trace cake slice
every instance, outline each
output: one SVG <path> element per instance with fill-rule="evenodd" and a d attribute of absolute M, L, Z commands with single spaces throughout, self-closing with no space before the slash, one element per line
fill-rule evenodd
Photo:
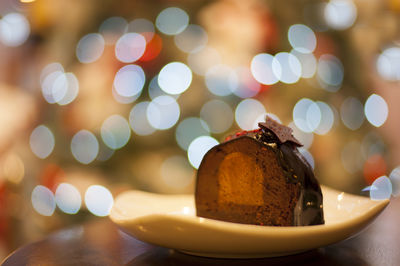
<path fill-rule="evenodd" d="M 195 196 L 197 216 L 238 223 L 277 226 L 298 226 L 324 224 L 321 189 L 311 167 L 297 149 L 301 145 L 299 141 L 293 137 L 291 128 L 282 125 L 267 116 L 265 123 L 259 123 L 259 129 L 252 131 L 245 131 L 230 137 L 224 142 L 214 147 L 207 152 L 198 168 Z"/>

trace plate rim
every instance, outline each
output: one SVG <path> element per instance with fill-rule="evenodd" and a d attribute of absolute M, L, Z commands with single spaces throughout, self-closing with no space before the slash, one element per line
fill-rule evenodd
<path fill-rule="evenodd" d="M 319 225 L 305 226 L 265 226 L 235 223 L 199 217 L 194 214 L 184 215 L 185 214 L 157 213 L 149 214 L 133 218 L 119 219 L 115 216 L 116 209 L 114 207 L 109 217 L 115 223 L 125 232 L 143 241 L 153 244 L 179 250 L 185 253 L 208 257 L 233 258 L 280 256 L 288 254 L 292 254 L 335 243 L 356 235 L 375 219 L 386 207 L 390 203 L 389 199 L 377 201 L 372 200 L 367 197 L 346 193 L 346 195 L 368 201 L 372 201 L 375 203 L 364 213 L 340 222 Z M 236 238 L 240 238 L 253 239 L 254 241 L 269 240 L 274 240 L 289 241 L 292 239 L 300 241 L 306 237 L 313 237 L 315 242 L 305 244 L 304 248 L 280 250 L 282 252 L 274 252 L 255 250 L 252 252 L 235 253 L 223 252 L 223 248 L 215 252 L 205 249 L 195 249 L 191 248 L 187 249 L 180 248 L 175 245 L 169 245 L 163 240 L 142 232 L 138 228 L 143 225 L 148 226 L 160 224 L 161 223 L 174 224 L 178 224 L 203 230 L 222 235 L 229 235 Z M 193 200 L 194 194 L 179 195 L 161 194 L 148 192 L 137 190 L 131 190 L 121 194 L 136 192 L 148 194 L 159 195 L 167 197 L 182 197 Z M 328 191 L 341 194 L 342 192 L 322 185 L 324 191 Z M 325 236 L 330 240 L 318 239 L 318 235 Z"/>

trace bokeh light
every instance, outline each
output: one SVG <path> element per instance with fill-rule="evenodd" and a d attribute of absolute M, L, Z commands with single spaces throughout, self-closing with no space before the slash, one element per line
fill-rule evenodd
<path fill-rule="evenodd" d="M 307 98 L 303 98 L 298 101 L 294 107 L 293 112 L 293 120 L 296 126 L 301 130 L 305 132 L 312 132 L 316 130 L 320 124 L 322 116 L 321 111 L 318 104 Z"/>
<path fill-rule="evenodd" d="M 334 114 L 331 108 L 327 103 L 319 101 L 315 102 L 318 106 L 321 114 L 321 116 L 320 122 L 314 131 L 316 134 L 323 135 L 327 134 L 332 128 L 332 127 L 334 123 Z"/>
<path fill-rule="evenodd" d="M 326 90 L 331 92 L 335 92 L 339 90 L 342 84 L 344 73 L 343 65 L 339 59 L 332 55 L 325 54 L 320 57 L 318 61 L 317 74 L 318 80 L 321 86 Z"/>
<path fill-rule="evenodd" d="M 302 72 L 301 65 L 297 57 L 292 54 L 284 52 L 280 52 L 274 56 L 272 63 L 272 69 L 275 76 L 282 82 L 287 84 L 291 84 L 296 83 L 299 79 L 301 75 Z"/>
<path fill-rule="evenodd" d="M 330 0 L 326 5 L 324 11 L 324 17 L 327 25 L 336 30 L 343 30 L 348 28 L 352 26 L 356 20 L 357 14 L 357 9 L 352 0 Z"/>
<path fill-rule="evenodd" d="M 251 73 L 251 71 L 248 67 L 240 66 L 242 67 L 238 67 L 234 70 L 238 79 L 238 84 L 237 86 L 233 88 L 233 93 L 237 96 L 241 98 L 249 98 L 254 96 L 257 95 L 261 88 L 261 85 L 254 78 Z"/>
<path fill-rule="evenodd" d="M 146 32 L 141 34 L 146 38 L 147 42 L 146 48 L 144 53 L 139 60 L 139 61 L 144 62 L 150 61 L 156 58 L 161 52 L 163 45 L 163 41 L 161 37 L 157 34 L 149 33 Z M 148 40 L 149 38 L 148 35 L 152 35 L 152 39 Z"/>
<path fill-rule="evenodd" d="M 164 66 L 161 70 L 158 76 L 158 84 L 161 89 L 167 93 L 172 94 L 178 94 L 182 93 L 188 89 L 192 81 L 192 73 L 189 67 L 184 64 L 180 62 L 173 62 Z"/>
<path fill-rule="evenodd" d="M 114 201 L 113 197 L 111 193 L 108 189 L 103 186 L 99 185 L 91 185 L 87 190 L 85 194 L 85 204 L 88 210 L 93 214 L 97 216 L 108 216 L 114 203 Z"/>
<path fill-rule="evenodd" d="M 189 161 L 192 166 L 196 169 L 198 169 L 203 158 L 206 153 L 214 146 L 219 144 L 217 140 L 212 137 L 208 136 L 200 136 L 192 141 L 189 146 L 187 152 Z"/>
<path fill-rule="evenodd" d="M 52 73 L 58 71 L 62 73 L 64 73 L 64 69 L 62 65 L 60 63 L 56 62 L 52 63 L 50 63 L 43 68 L 40 75 L 40 82 L 41 86 L 47 76 Z"/>
<path fill-rule="evenodd" d="M 9 153 L 2 157 L 3 159 L 1 163 L 0 164 L 0 175 L 2 176 L 3 180 L 6 180 L 12 183 L 17 185 L 20 184 L 24 177 L 25 173 L 25 167 L 24 163 L 21 158 L 21 157 L 14 153 Z"/>
<path fill-rule="evenodd" d="M 343 102 L 340 108 L 340 111 L 341 119 L 344 125 L 348 128 L 352 130 L 356 130 L 362 126 L 364 119 L 364 109 L 362 104 L 357 98 L 353 97 L 347 97 Z"/>
<path fill-rule="evenodd" d="M 145 37 L 147 43 L 148 42 L 153 38 L 155 30 L 154 27 L 153 23 L 149 20 L 143 18 L 139 18 L 137 19 L 132 20 L 134 21 L 129 22 L 128 27 L 128 32 L 134 32 L 138 33 L 142 34 Z M 144 34 L 141 33 L 146 33 Z"/>
<path fill-rule="evenodd" d="M 197 52 L 204 48 L 207 44 L 208 38 L 206 31 L 200 26 L 191 24 L 192 25 L 188 25 L 184 31 L 174 37 L 174 41 L 177 47 L 184 52 L 189 53 Z"/>
<path fill-rule="evenodd" d="M 66 94 L 68 90 L 68 82 L 67 77 L 65 73 L 58 75 L 51 87 L 51 93 L 52 99 L 56 102 L 58 102 L 62 100 Z"/>
<path fill-rule="evenodd" d="M 309 149 L 311 146 L 313 142 L 314 138 L 314 134 L 311 132 L 305 132 L 301 130 L 296 126 L 294 122 L 292 122 L 288 125 L 291 129 L 292 127 L 293 132 L 292 133 L 294 137 L 300 141 L 305 149 Z"/>
<path fill-rule="evenodd" d="M 60 183 L 57 188 L 55 194 L 55 201 L 59 209 L 65 213 L 70 214 L 76 214 L 80 209 L 82 201 L 81 196 L 78 190 L 73 185 L 66 183 Z"/>
<path fill-rule="evenodd" d="M 54 98 L 56 97 L 60 99 L 63 95 L 62 96 L 63 91 L 58 91 L 56 90 L 60 88 L 55 88 L 54 85 L 58 77 L 62 76 L 65 72 L 58 70 L 55 71 L 50 73 L 44 77 L 42 83 L 41 81 L 42 94 L 44 98 L 48 103 L 53 104 L 57 102 L 58 101 Z"/>
<path fill-rule="evenodd" d="M 309 53 L 310 54 L 301 53 L 293 49 L 291 52 L 299 61 L 301 65 L 301 77 L 304 78 L 310 78 L 314 76 L 316 72 L 317 68 L 317 61 L 314 55 L 315 54 Z"/>
<path fill-rule="evenodd" d="M 400 194 L 400 166 L 398 166 L 392 170 L 389 176 L 389 178 L 392 184 L 392 195 L 395 196 L 399 196 Z"/>
<path fill-rule="evenodd" d="M 381 154 L 376 153 L 369 156 L 365 161 L 363 167 L 363 172 L 364 178 L 367 184 L 372 184 L 377 178 L 381 176 L 386 175 L 387 167 L 385 160 Z"/>
<path fill-rule="evenodd" d="M 386 176 L 382 176 L 378 178 L 372 183 L 370 190 L 370 198 L 377 201 L 380 200 L 389 199 L 392 193 L 392 185 L 390 179 Z"/>
<path fill-rule="evenodd" d="M 205 78 L 206 85 L 210 92 L 218 96 L 226 96 L 232 93 L 238 86 L 238 78 L 235 71 L 231 68 L 225 65 L 217 65 L 208 69 L 206 73 Z"/>
<path fill-rule="evenodd" d="M 147 117 L 147 109 L 150 102 L 146 101 L 136 104 L 131 110 L 129 116 L 129 122 L 132 129 L 137 135 L 139 135 L 143 136 L 152 134 L 155 130 L 151 125 L 148 120 Z"/>
<path fill-rule="evenodd" d="M 55 144 L 55 139 L 53 134 L 51 130 L 47 127 L 43 125 L 40 125 L 33 130 L 30 136 L 30 142 L 29 140 L 30 147 L 33 153 L 38 157 L 42 159 L 43 159 L 49 156 L 52 152 L 54 148 Z"/>
<path fill-rule="evenodd" d="M 159 96 L 152 100 L 149 104 L 147 108 L 147 118 L 151 126 L 157 129 L 161 130 L 165 130 L 170 128 L 175 125 L 179 118 L 180 114 L 180 108 L 178 104 L 174 98 L 170 96 L 165 95 L 163 96 Z"/>
<path fill-rule="evenodd" d="M 66 105 L 72 102 L 77 96 L 79 92 L 79 81 L 73 73 L 64 73 L 61 65 L 54 63 L 56 64 L 51 64 L 45 67 L 42 72 L 41 79 L 42 94 L 44 98 L 48 103 L 52 104 L 57 103 L 60 105 Z M 53 73 L 49 71 L 54 70 Z"/>
<path fill-rule="evenodd" d="M 307 124 L 308 126 L 311 131 L 316 131 L 319 126 L 321 122 L 322 118 L 321 109 L 320 111 L 319 105 L 314 102 L 308 108 L 306 114 L 306 118 Z"/>
<path fill-rule="evenodd" d="M 19 13 L 10 13 L 3 16 L 0 20 L 0 40 L 4 45 L 14 47 L 22 45 L 28 38 L 30 33 L 30 26 L 28 21 L 24 15 Z"/>
<path fill-rule="evenodd" d="M 188 186 L 194 180 L 193 169 L 188 162 L 187 158 L 180 156 L 177 155 L 166 158 L 162 164 L 160 169 L 162 178 L 165 184 L 171 187 L 175 188 L 182 189 Z"/>
<path fill-rule="evenodd" d="M 121 148 L 127 144 L 130 138 L 131 131 L 129 124 L 123 116 L 119 115 L 112 115 L 106 119 L 103 123 L 101 127 L 101 136 L 103 141 L 109 148 L 113 149 L 117 149 Z"/>
<path fill-rule="evenodd" d="M 74 74 L 72 73 L 59 73 L 61 74 L 57 74 L 56 78 L 52 84 L 51 91 L 50 90 L 51 96 L 48 98 L 61 105 L 66 105 L 71 103 L 77 96 L 79 92 L 79 84 L 78 80 Z"/>
<path fill-rule="evenodd" d="M 188 14 L 183 10 L 179 8 L 175 7 L 169 7 L 160 12 L 156 19 L 156 27 L 163 33 L 167 35 L 175 35 L 180 33 L 184 31 L 187 26 L 188 26 L 189 18 Z"/>
<path fill-rule="evenodd" d="M 104 38 L 100 34 L 96 33 L 91 33 L 86 35 L 80 39 L 77 45 L 76 51 L 76 55 L 78 59 L 81 63 L 90 63 L 94 62 L 100 58 L 103 53 L 105 44 Z"/>
<path fill-rule="evenodd" d="M 151 79 L 151 80 L 148 87 L 148 94 L 150 98 L 150 99 L 154 99 L 159 96 L 166 95 L 168 95 L 175 98 L 175 99 L 179 98 L 180 94 L 175 94 L 173 95 L 169 94 L 160 88 L 159 84 L 158 83 L 158 74 Z"/>
<path fill-rule="evenodd" d="M 131 63 L 136 61 L 141 58 L 145 51 L 146 47 L 146 41 L 144 37 L 140 34 L 136 33 L 126 33 L 118 40 L 115 46 L 115 55 L 118 60 L 124 63 Z"/>
<path fill-rule="evenodd" d="M 282 72 L 278 69 L 280 65 L 276 64 L 275 69 L 275 71 L 273 71 L 273 67 L 272 65 L 274 57 L 272 55 L 264 53 L 262 53 L 253 57 L 252 61 L 251 62 L 251 72 L 253 76 L 256 80 L 262 84 L 267 85 L 271 85 L 276 83 L 279 81 L 278 77 L 273 73 L 277 72 Z"/>
<path fill-rule="evenodd" d="M 104 38 L 105 42 L 107 45 L 111 45 L 115 43 L 127 30 L 128 25 L 126 20 L 124 18 L 120 17 L 111 17 L 105 20 L 104 20 L 102 24 L 100 25 L 99 32 Z"/>
<path fill-rule="evenodd" d="M 254 125 L 258 122 L 262 122 L 265 121 L 265 117 L 261 119 L 260 120 L 261 115 L 266 114 L 266 112 L 265 108 L 263 104 L 257 100 L 253 99 L 249 98 L 251 99 L 245 99 L 240 102 L 237 106 L 235 112 L 235 120 L 239 127 L 244 130 L 250 130 L 254 129 Z"/>
<path fill-rule="evenodd" d="M 206 74 L 207 70 L 213 66 L 218 65 L 221 63 L 221 57 L 217 50 L 211 47 L 206 46 L 206 47 L 197 52 L 190 53 L 187 60 L 189 65 L 193 72 L 199 75 L 203 76 Z"/>
<path fill-rule="evenodd" d="M 301 24 L 297 24 L 290 26 L 290 27 L 288 31 L 288 38 L 289 42 L 293 48 L 295 50 L 301 53 L 311 53 L 315 50 L 317 42 L 316 37 L 313 31 L 308 26 Z"/>
<path fill-rule="evenodd" d="M 378 57 L 376 63 L 377 70 L 381 77 L 387 80 L 392 81 L 400 80 L 400 47 L 392 47 L 385 49 Z"/>
<path fill-rule="evenodd" d="M 94 134 L 87 130 L 81 130 L 74 135 L 71 141 L 71 151 L 73 155 L 76 160 L 83 164 L 88 164 L 92 162 L 97 156 L 99 151 L 99 144 Z"/>
<path fill-rule="evenodd" d="M 207 124 L 203 120 L 196 117 L 188 117 L 190 118 L 186 118 L 179 123 L 176 129 L 175 136 L 178 144 L 183 150 L 187 150 L 191 142 L 195 139 L 200 136 L 209 135 L 210 130 Z"/>
<path fill-rule="evenodd" d="M 228 130 L 231 126 L 233 122 L 234 118 L 233 111 L 231 107 L 225 102 L 220 100 L 215 99 L 207 102 L 203 105 L 200 112 L 200 116 L 207 124 L 209 126 L 212 133 L 222 133 Z"/>
<path fill-rule="evenodd" d="M 141 92 L 145 83 L 145 74 L 142 68 L 139 66 L 131 64 L 132 65 L 127 65 L 121 68 L 117 73 L 114 79 L 113 85 L 115 89 L 118 94 L 124 97 L 131 97 L 136 95 L 140 95 Z"/>
<path fill-rule="evenodd" d="M 364 109 L 365 115 L 367 119 L 373 126 L 378 127 L 382 126 L 385 122 L 388 116 L 388 106 L 385 100 L 380 96 L 376 94 L 371 94 L 373 95 L 370 95 L 365 104 Z"/>
<path fill-rule="evenodd" d="M 44 216 L 49 216 L 53 215 L 56 205 L 54 196 L 52 191 L 46 187 L 41 185 L 37 185 L 33 190 L 31 195 L 31 199 L 32 205 L 35 210 L 35 211 Z"/>

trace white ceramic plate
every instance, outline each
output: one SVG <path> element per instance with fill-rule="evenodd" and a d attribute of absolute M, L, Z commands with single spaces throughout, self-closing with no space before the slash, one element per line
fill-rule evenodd
<path fill-rule="evenodd" d="M 325 225 L 293 227 L 280 227 L 249 225 L 226 222 L 197 217 L 195 214 L 194 195 L 163 195 L 137 191 L 130 191 L 123 193 L 117 197 L 110 215 L 111 220 L 119 226 L 124 231 L 140 240 L 154 244 L 178 250 L 187 253 L 201 256 L 227 258 L 247 258 L 279 256 L 297 253 L 331 244 L 345 239 L 357 233 L 372 221 L 388 204 L 390 200 L 373 201 L 366 197 L 358 196 L 341 192 L 322 186 L 325 220 Z"/>

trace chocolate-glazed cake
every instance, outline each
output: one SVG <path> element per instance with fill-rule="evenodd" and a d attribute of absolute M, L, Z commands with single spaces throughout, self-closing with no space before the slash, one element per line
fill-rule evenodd
<path fill-rule="evenodd" d="M 324 224 L 321 189 L 311 167 L 297 149 L 301 145 L 298 140 L 293 137 L 291 128 L 282 125 L 267 116 L 265 123 L 259 123 L 259 130 L 245 131 L 229 137 L 226 141 L 210 149 L 204 157 L 198 170 L 195 197 L 197 216 L 238 223 L 277 226 L 298 226 Z"/>

